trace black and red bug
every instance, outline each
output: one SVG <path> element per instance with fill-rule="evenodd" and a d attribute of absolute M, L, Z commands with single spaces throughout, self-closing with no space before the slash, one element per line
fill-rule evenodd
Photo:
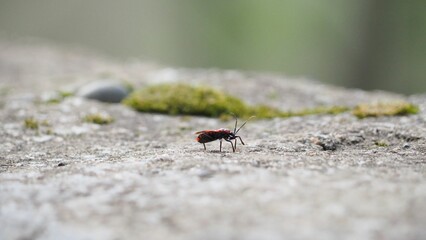
<path fill-rule="evenodd" d="M 237 117 L 235 120 L 235 125 L 234 130 L 232 133 L 230 130 L 222 128 L 221 129 L 213 130 L 205 130 L 196 132 L 195 134 L 199 134 L 196 139 L 198 142 L 203 144 L 204 148 L 206 151 L 206 147 L 205 143 L 211 142 L 216 140 L 220 140 L 220 151 L 221 153 L 222 145 L 222 140 L 224 140 L 230 143 L 234 153 L 236 150 L 237 139 L 239 139 L 242 144 L 245 145 L 241 137 L 237 135 L 237 134 L 242 127 L 246 124 L 248 120 L 245 122 L 237 129 Z M 232 142 L 232 140 L 235 140 L 235 143 Z"/>

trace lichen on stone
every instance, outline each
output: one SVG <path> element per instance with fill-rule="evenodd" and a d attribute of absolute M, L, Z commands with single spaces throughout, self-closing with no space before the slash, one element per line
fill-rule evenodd
<path fill-rule="evenodd" d="M 24 124 L 25 128 L 29 129 L 36 130 L 39 128 L 39 123 L 35 118 L 29 117 L 24 120 Z"/>
<path fill-rule="evenodd" d="M 419 112 L 419 107 L 411 103 L 403 101 L 398 101 L 396 102 L 381 102 L 370 104 L 360 104 L 355 107 L 352 112 L 356 117 L 361 118 L 373 117 L 390 116 L 400 116 L 404 115 L 415 114 Z"/>
<path fill-rule="evenodd" d="M 100 114 L 89 114 L 84 117 L 84 121 L 87 122 L 102 125 L 104 125 L 112 123 L 114 120 L 112 117 Z"/>
<path fill-rule="evenodd" d="M 379 147 L 387 147 L 389 146 L 389 142 L 385 140 L 378 140 L 374 142 L 375 145 Z"/>
<path fill-rule="evenodd" d="M 160 84 L 141 89 L 134 92 L 122 102 L 125 104 L 133 108 L 137 111 L 159 113 L 174 115 L 195 115 L 213 117 L 220 117 L 232 113 L 239 116 L 247 116 L 250 112 L 251 108 L 238 98 L 224 93 L 208 87 L 198 86 L 193 86 L 182 84 Z"/>
<path fill-rule="evenodd" d="M 140 112 L 147 112 L 160 113 L 174 115 L 194 115 L 212 117 L 218 117 L 223 120 L 228 120 L 234 116 L 246 118 L 251 116 L 255 116 L 259 119 L 280 117 L 283 118 L 295 116 L 301 116 L 319 114 L 336 114 L 350 110 L 347 107 L 341 106 L 324 107 L 324 106 L 308 109 L 304 109 L 297 111 L 284 111 L 265 105 L 250 106 L 237 97 L 225 93 L 205 86 L 193 86 L 185 84 L 162 84 L 151 86 L 135 91 L 122 102 Z"/>

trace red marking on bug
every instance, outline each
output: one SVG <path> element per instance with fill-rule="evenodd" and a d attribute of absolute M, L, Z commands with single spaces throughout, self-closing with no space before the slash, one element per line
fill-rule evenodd
<path fill-rule="evenodd" d="M 223 128 L 215 130 L 205 130 L 196 132 L 195 134 L 199 134 L 196 139 L 196 141 L 203 144 L 204 148 L 206 151 L 206 147 L 205 143 L 211 142 L 216 140 L 220 140 L 220 151 L 221 153 L 222 145 L 222 140 L 224 140 L 230 143 L 234 153 L 236 150 L 237 139 L 239 139 L 242 144 L 245 145 L 245 144 L 241 138 L 241 137 L 236 135 L 241 128 L 246 124 L 248 120 L 245 122 L 237 129 L 237 117 L 235 120 L 235 124 L 234 131 L 231 131 Z M 235 140 L 235 143 L 232 142 L 232 140 Z"/>

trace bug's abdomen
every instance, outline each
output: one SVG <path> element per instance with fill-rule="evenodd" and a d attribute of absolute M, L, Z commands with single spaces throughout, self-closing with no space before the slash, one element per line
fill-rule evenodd
<path fill-rule="evenodd" d="M 213 138 L 212 137 L 205 133 L 203 133 L 199 135 L 198 136 L 196 139 L 199 143 L 205 143 L 210 142 L 216 140 L 218 140 Z"/>
<path fill-rule="evenodd" d="M 205 143 L 213 141 L 220 139 L 225 138 L 229 135 L 227 132 L 221 131 L 203 131 L 197 136 L 196 140 L 200 143 Z"/>

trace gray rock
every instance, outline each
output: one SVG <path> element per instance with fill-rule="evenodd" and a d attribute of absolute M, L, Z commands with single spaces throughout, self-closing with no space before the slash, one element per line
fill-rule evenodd
<path fill-rule="evenodd" d="M 122 84 L 118 82 L 109 80 L 102 80 L 98 81 L 92 82 L 79 88 L 76 94 L 78 96 L 103 102 L 114 103 L 119 103 L 129 94 L 129 90 Z"/>
<path fill-rule="evenodd" d="M 22 98 L 29 94 L 39 96 L 44 92 L 54 91 L 69 83 L 67 78 L 52 78 L 48 76 L 72 76 L 76 79 L 89 79 L 101 69 L 108 69 L 131 79 L 141 79 L 139 85 L 147 85 L 152 72 L 163 70 L 133 64 L 117 64 L 75 53 L 57 51 L 53 48 L 12 45 L 3 48 L 0 40 L 0 68 L 14 71 L 0 71 L 1 83 L 13 90 L 6 96 L 0 96 L 0 102 L 6 102 L 0 113 L 0 239 L 270 239 L 426 239 L 426 130 L 426 94 L 411 98 L 422 109 L 419 114 L 411 116 L 357 119 L 349 113 L 341 114 L 251 121 L 239 133 L 247 145 L 239 145 L 235 154 L 229 145 L 223 145 L 223 153 L 218 152 L 218 142 L 213 142 L 206 152 L 195 140 L 194 132 L 202 129 L 232 128 L 234 123 L 201 117 L 182 118 L 177 116 L 138 113 L 120 104 L 104 104 L 94 101 L 84 101 L 80 98 L 70 98 L 59 104 L 39 104 L 32 98 Z M 189 83 L 214 86 L 254 104 L 262 103 L 283 109 L 312 107 L 328 102 L 332 104 L 353 106 L 359 102 L 368 102 L 395 94 L 345 89 L 282 77 L 213 70 L 186 70 L 174 69 L 166 72 L 166 79 L 182 79 Z M 28 116 L 49 121 L 53 139 L 23 127 L 23 121 Z M 82 116 L 94 110 L 110 114 L 117 120 L 112 124 L 101 126 L 82 122 Z M 382 139 L 389 143 L 389 147 L 379 147 L 373 143 Z M 268 88 L 278 93 L 276 98 L 268 98 Z"/>

